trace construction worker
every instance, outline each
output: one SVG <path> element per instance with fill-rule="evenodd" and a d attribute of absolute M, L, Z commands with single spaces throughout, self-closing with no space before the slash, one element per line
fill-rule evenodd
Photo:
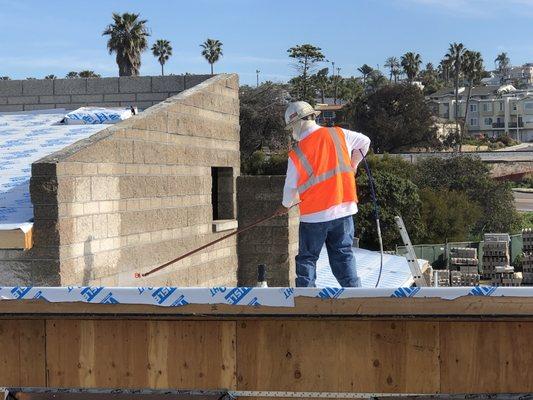
<path fill-rule="evenodd" d="M 357 197 L 354 173 L 357 166 L 369 149 L 370 139 L 363 134 L 336 127 L 329 128 L 318 125 L 314 120 L 320 113 L 306 102 L 298 101 L 289 104 L 285 113 L 286 128 L 292 131 L 292 137 L 297 143 L 289 154 L 287 173 L 284 187 L 282 204 L 277 211 L 278 215 L 286 214 L 292 205 L 300 201 L 299 251 L 296 257 L 296 287 L 314 287 L 316 278 L 316 262 L 325 243 L 332 272 L 342 287 L 358 287 L 360 283 L 355 267 L 355 259 L 352 249 L 354 234 L 353 215 L 357 213 Z"/>

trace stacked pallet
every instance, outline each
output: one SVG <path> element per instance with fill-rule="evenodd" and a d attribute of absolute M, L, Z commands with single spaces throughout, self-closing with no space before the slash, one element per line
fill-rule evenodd
<path fill-rule="evenodd" d="M 450 269 L 452 270 L 450 274 L 451 282 L 451 286 L 474 286 L 479 284 L 480 276 L 478 272 L 478 264 L 477 249 L 473 248 L 455 247 L 451 249 Z"/>
<path fill-rule="evenodd" d="M 522 261 L 523 279 L 523 283 L 528 284 L 533 284 L 533 229 L 529 228 L 522 231 L 523 245 L 523 256 Z"/>
<path fill-rule="evenodd" d="M 496 276 L 496 267 L 506 267 L 510 265 L 509 243 L 510 239 L 509 234 L 485 234 L 483 246 L 482 271 L 483 279 L 495 279 L 497 282 L 501 277 Z"/>

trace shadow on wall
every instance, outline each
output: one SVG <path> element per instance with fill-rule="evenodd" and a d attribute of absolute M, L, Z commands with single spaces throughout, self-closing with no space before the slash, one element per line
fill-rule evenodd
<path fill-rule="evenodd" d="M 94 256 L 92 250 L 92 245 L 93 237 L 89 236 L 84 243 L 84 266 L 83 271 L 82 286 L 88 286 L 91 280 L 91 272 L 94 265 Z"/>

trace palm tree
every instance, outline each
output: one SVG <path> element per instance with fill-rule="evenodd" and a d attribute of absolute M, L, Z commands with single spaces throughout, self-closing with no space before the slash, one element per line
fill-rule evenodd
<path fill-rule="evenodd" d="M 395 79 L 396 84 L 397 72 L 395 72 L 399 69 L 400 65 L 399 61 L 396 57 L 392 56 L 394 57 L 388 57 L 385 62 L 384 66 L 390 70 L 389 81 L 390 83 L 392 80 L 393 75 Z"/>
<path fill-rule="evenodd" d="M 371 92 L 375 92 L 376 91 L 381 87 L 386 84 L 386 78 L 381 72 L 377 70 L 373 70 L 368 76 L 368 88 Z"/>
<path fill-rule="evenodd" d="M 454 79 L 455 101 L 455 111 L 456 131 L 459 131 L 458 120 L 459 107 L 458 100 L 459 78 L 461 70 L 464 54 L 466 50 L 463 44 L 454 42 L 450 46 L 448 52 L 445 57 L 450 60 L 450 65 L 454 73 Z"/>
<path fill-rule="evenodd" d="M 510 66 L 510 60 L 506 52 L 502 52 L 497 56 L 495 60 L 494 60 L 497 65 L 497 70 L 502 79 L 502 81 L 507 74 Z"/>
<path fill-rule="evenodd" d="M 71 79 L 78 78 L 79 76 L 78 72 L 74 71 L 71 71 L 67 73 L 65 77 L 67 79 Z"/>
<path fill-rule="evenodd" d="M 78 73 L 79 78 L 100 78 L 101 76 L 93 71 L 91 70 L 83 70 Z"/>
<path fill-rule="evenodd" d="M 464 134 L 464 129 L 468 120 L 468 116 L 470 97 L 472 87 L 480 83 L 483 76 L 484 67 L 483 66 L 483 60 L 480 52 L 474 51 L 466 50 L 463 56 L 462 69 L 465 79 L 468 83 L 468 90 L 466 100 L 466 104 L 465 114 L 460 136 L 459 149 L 460 153 L 462 150 L 462 141 Z"/>
<path fill-rule="evenodd" d="M 223 55 L 222 51 L 222 47 L 223 43 L 218 40 L 214 39 L 208 39 L 199 46 L 203 48 L 201 55 L 207 60 L 210 65 L 211 69 L 211 75 L 215 74 L 214 73 L 213 68 L 214 63 L 218 61 L 221 56 Z"/>
<path fill-rule="evenodd" d="M 151 49 L 153 54 L 158 60 L 161 66 L 161 75 L 164 75 L 164 65 L 169 58 L 172 54 L 172 47 L 169 41 L 162 39 L 158 39 L 153 45 Z"/>
<path fill-rule="evenodd" d="M 452 66 L 452 61 L 449 57 L 445 56 L 441 61 L 439 66 L 441 71 L 441 77 L 445 82 L 446 85 L 448 85 Z"/>
<path fill-rule="evenodd" d="M 363 86 L 366 86 L 366 80 L 368 76 L 373 70 L 373 68 L 366 64 L 363 64 L 362 66 L 358 68 L 358 70 L 363 76 Z"/>
<path fill-rule="evenodd" d="M 141 53 L 147 49 L 148 45 L 147 38 L 150 35 L 146 26 L 147 20 L 139 20 L 139 14 L 131 13 L 124 13 L 121 15 L 117 13 L 112 13 L 113 23 L 108 26 L 102 35 L 109 36 L 107 47 L 110 54 L 116 53 L 116 59 L 119 69 L 119 76 L 138 76 L 141 64 Z"/>
<path fill-rule="evenodd" d="M 409 52 L 404 54 L 401 58 L 401 66 L 403 67 L 404 71 L 407 76 L 409 82 L 412 83 L 414 79 L 415 79 L 419 72 L 420 66 L 422 62 L 420 54 L 411 52 Z"/>

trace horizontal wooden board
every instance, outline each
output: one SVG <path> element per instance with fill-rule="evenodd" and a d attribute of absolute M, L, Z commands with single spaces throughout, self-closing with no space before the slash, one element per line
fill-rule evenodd
<path fill-rule="evenodd" d="M 247 321 L 237 325 L 237 372 L 238 390 L 365 392 L 411 392 L 435 393 L 439 391 L 438 334 L 438 324 L 429 322 L 343 321 Z"/>
<path fill-rule="evenodd" d="M 418 316 L 435 318 L 440 316 L 447 317 L 453 316 L 522 317 L 533 317 L 533 297 L 502 297 L 465 296 L 452 300 L 433 298 L 372 298 L 326 299 L 307 297 L 296 297 L 294 307 L 241 306 L 218 304 L 191 304 L 179 307 L 165 307 L 145 305 L 111 304 L 93 304 L 77 302 L 52 303 L 42 300 L 0 300 L 0 313 L 7 315 L 13 314 L 82 315 L 130 315 L 146 318 L 165 316 L 179 317 L 200 315 L 202 319 L 206 316 L 249 316 L 253 317 L 274 316 L 306 316 L 317 315 L 329 317 L 349 316 L 358 317 L 377 317 Z"/>
<path fill-rule="evenodd" d="M 0 249 L 30 249 L 33 245 L 33 228 L 30 228 L 27 233 L 20 229 L 6 230 L 0 230 Z"/>

